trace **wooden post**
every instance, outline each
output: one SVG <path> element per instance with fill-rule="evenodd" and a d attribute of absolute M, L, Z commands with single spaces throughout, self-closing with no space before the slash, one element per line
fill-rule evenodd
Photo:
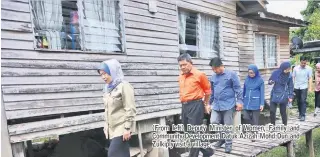
<path fill-rule="evenodd" d="M 306 143 L 306 147 L 309 148 L 309 144 L 310 140 L 309 142 L 310 138 L 307 137 L 308 136 L 308 132 L 310 131 L 306 132 L 306 138 L 305 137 Z M 311 132 L 311 134 L 312 134 L 312 133 Z M 312 138 L 312 137 L 311 136 L 311 138 Z"/>
<path fill-rule="evenodd" d="M 12 144 L 12 148 L 13 156 L 16 157 L 26 157 L 25 150 L 25 146 L 24 142 L 20 142 L 18 143 L 14 143 Z"/>
<path fill-rule="evenodd" d="M 310 157 L 314 157 L 315 156 L 314 151 L 314 149 L 312 137 L 312 130 L 311 130 L 307 132 L 306 135 L 306 139 L 307 143 L 306 143 L 309 149 L 309 155 Z"/>
<path fill-rule="evenodd" d="M 7 120 L 5 110 L 3 99 L 3 93 L 1 93 L 1 99 L 2 97 L 1 106 L 1 156 L 6 157 L 13 157 L 12 150 L 11 146 L 10 139 L 7 126 Z"/>
<path fill-rule="evenodd" d="M 287 144 L 287 157 L 295 157 L 295 154 L 293 145 L 293 141 L 289 141 Z"/>
<path fill-rule="evenodd" d="M 140 153 L 140 157 L 143 157 L 145 155 L 143 149 L 142 137 L 140 124 L 138 121 L 138 137 L 139 143 Z"/>
<path fill-rule="evenodd" d="M 168 148 L 159 148 L 159 157 L 169 157 L 169 152 Z M 161 117 L 160 120 L 159 124 L 162 126 L 165 126 L 166 125 L 166 121 L 165 117 Z M 165 132 L 161 132 L 161 134 L 165 134 Z"/>
<path fill-rule="evenodd" d="M 29 157 L 34 157 L 34 153 L 32 145 L 32 141 L 30 140 L 27 141 L 27 145 L 28 153 Z"/>

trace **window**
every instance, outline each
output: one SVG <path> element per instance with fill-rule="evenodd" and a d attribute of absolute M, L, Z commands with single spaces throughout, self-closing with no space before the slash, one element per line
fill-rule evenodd
<path fill-rule="evenodd" d="M 218 56 L 220 51 L 219 22 L 219 18 L 214 17 L 203 14 L 191 12 L 179 9 L 179 45 L 180 53 L 189 53 L 192 57 L 211 58 Z"/>
<path fill-rule="evenodd" d="M 122 23 L 120 19 L 120 2 L 113 0 L 30 0 L 30 4 L 32 11 L 32 18 L 35 35 L 35 47 L 37 48 L 59 50 L 75 50 L 109 52 L 119 52 L 123 51 L 122 45 L 123 41 L 123 31 L 120 27 Z"/>
<path fill-rule="evenodd" d="M 257 34 L 255 34 L 255 43 L 254 56 L 255 64 L 260 68 L 269 68 L 276 67 L 277 65 L 277 36 L 273 35 Z"/>

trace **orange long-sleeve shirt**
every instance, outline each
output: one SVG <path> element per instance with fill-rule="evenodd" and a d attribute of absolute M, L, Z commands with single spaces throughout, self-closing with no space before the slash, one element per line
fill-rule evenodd
<path fill-rule="evenodd" d="M 194 67 L 193 67 L 189 74 L 180 74 L 179 77 L 179 81 L 180 91 L 179 89 L 180 97 L 180 101 L 183 102 L 188 102 L 188 101 L 201 99 L 203 98 L 205 94 L 211 94 L 211 86 L 209 81 L 205 73 L 198 70 Z"/>

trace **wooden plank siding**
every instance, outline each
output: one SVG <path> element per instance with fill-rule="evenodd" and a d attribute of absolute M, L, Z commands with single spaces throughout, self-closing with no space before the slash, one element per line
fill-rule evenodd
<path fill-rule="evenodd" d="M 34 39 L 28 0 L 13 1 L 9 0 L 3 0 L 1 6 L 2 10 L 1 49 L 2 69 L 1 78 L 5 109 L 8 120 L 18 124 L 9 124 L 8 129 L 13 143 L 51 135 L 64 134 L 96 128 L 103 126 L 102 109 L 103 111 L 102 92 L 103 82 L 97 73 L 96 68 L 102 61 L 113 58 L 120 61 L 127 81 L 131 82 L 135 90 L 137 105 L 138 121 L 158 117 L 179 114 L 181 106 L 178 97 L 178 81 L 179 67 L 176 59 L 179 55 L 178 36 L 178 16 L 177 8 L 183 8 L 220 17 L 222 22 L 221 31 L 222 35 L 224 63 L 228 69 L 239 72 L 239 59 L 237 33 L 236 2 L 212 1 L 204 0 L 200 1 L 178 0 L 180 1 L 157 0 L 157 12 L 153 14 L 148 11 L 148 0 L 130 0 L 124 1 L 123 12 L 126 41 L 126 54 L 60 50 L 62 51 L 40 50 L 34 48 L 33 43 Z M 210 76 L 212 72 L 208 59 L 194 58 L 193 62 L 196 67 Z M 25 119 L 41 116 L 58 115 L 58 119 L 40 120 L 29 122 Z M 81 115 L 61 118 L 59 115 L 86 111 L 85 115 Z M 99 112 L 88 115 L 87 111 L 92 111 Z M 46 126 L 39 128 L 42 124 Z"/>
<path fill-rule="evenodd" d="M 274 23 L 260 21 L 249 19 L 239 17 L 237 18 L 238 24 L 237 28 L 238 30 L 238 36 L 239 52 L 240 78 L 243 85 L 245 79 L 247 75 L 247 68 L 249 64 L 254 64 L 254 32 L 261 32 L 274 34 L 279 35 L 280 41 L 278 41 L 278 52 L 277 50 L 278 56 L 278 66 L 281 62 L 286 61 L 290 58 L 289 47 L 289 28 L 290 27 Z M 270 99 L 271 86 L 267 85 L 267 81 L 270 77 L 272 72 L 275 68 L 263 68 L 265 69 L 260 69 L 260 73 L 265 81 L 265 93 L 266 99 Z"/>

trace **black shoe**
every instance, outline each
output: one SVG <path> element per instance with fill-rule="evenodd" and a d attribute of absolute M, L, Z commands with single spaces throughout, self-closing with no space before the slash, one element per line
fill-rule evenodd
<path fill-rule="evenodd" d="M 217 142 L 214 146 L 219 148 L 226 142 L 223 140 L 221 140 Z"/>
<path fill-rule="evenodd" d="M 300 120 L 301 121 L 305 121 L 305 117 L 303 115 Z"/>
<path fill-rule="evenodd" d="M 225 148 L 225 153 L 230 153 L 232 150 L 232 145 L 226 145 Z"/>
<path fill-rule="evenodd" d="M 298 119 L 301 119 L 303 117 L 300 115 L 299 114 Z"/>
<path fill-rule="evenodd" d="M 214 149 L 210 148 L 205 149 L 205 152 L 203 152 L 203 157 L 212 157 L 210 156 L 214 155 Z"/>
<path fill-rule="evenodd" d="M 251 142 L 255 142 L 255 140 L 251 140 Z"/>

